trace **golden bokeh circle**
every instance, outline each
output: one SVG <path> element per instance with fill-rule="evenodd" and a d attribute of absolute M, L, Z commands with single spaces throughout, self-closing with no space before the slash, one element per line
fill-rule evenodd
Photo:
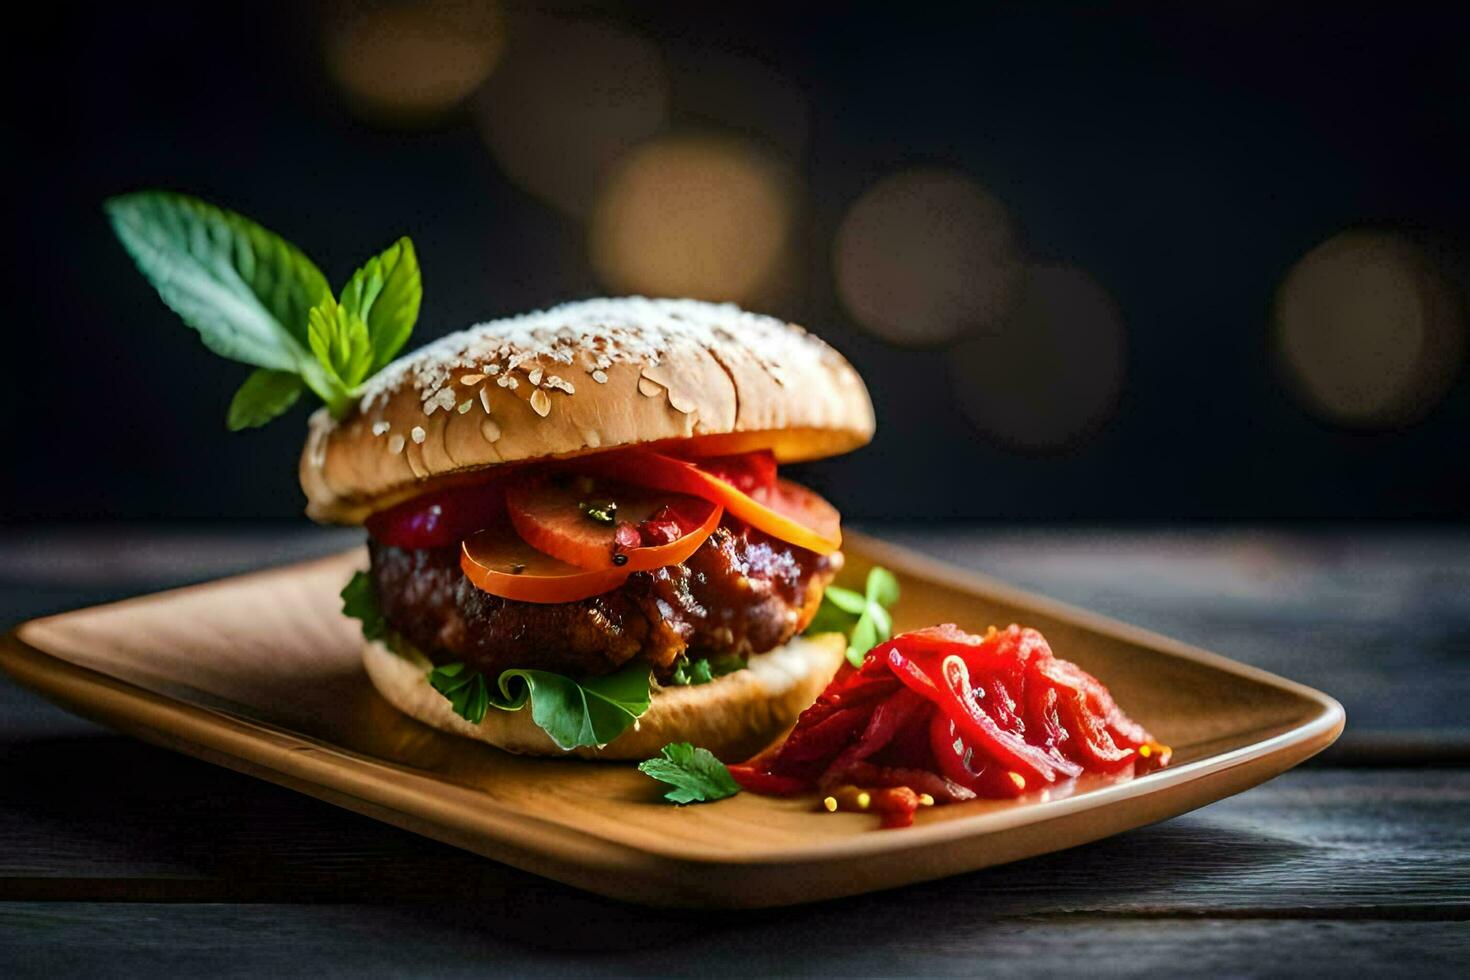
<path fill-rule="evenodd" d="M 326 70 L 358 114 L 377 123 L 400 126 L 433 124 L 455 109 L 483 83 L 495 67 L 504 46 L 504 20 L 498 3 L 461 0 L 419 0 L 405 3 L 353 3 L 343 5 L 327 23 L 323 39 Z"/>
<path fill-rule="evenodd" d="M 1016 299 L 1023 268 L 1013 224 L 1004 207 L 971 178 L 951 170 L 917 169 L 888 176 L 865 191 L 846 212 L 834 242 L 833 263 L 838 294 L 851 316 L 872 332 L 893 344 L 919 348 L 943 346 L 972 331 L 990 329 L 1003 320 Z"/>
<path fill-rule="evenodd" d="M 793 181 L 784 165 L 752 142 L 720 136 L 674 135 L 655 139 L 633 150 L 621 160 L 602 187 L 589 220 L 589 258 L 599 278 L 612 292 L 748 302 L 762 298 L 780 278 L 790 258 L 796 211 Z"/>
<path fill-rule="evenodd" d="M 1453 382 L 1463 363 L 1466 339 L 1463 296 L 1428 253 L 1409 238 L 1397 232 L 1361 229 L 1336 234 L 1307 253 L 1289 272 L 1278 289 L 1273 312 L 1274 345 L 1278 360 L 1300 400 L 1318 417 L 1352 428 L 1377 428 L 1402 424 L 1424 415 L 1438 403 Z"/>

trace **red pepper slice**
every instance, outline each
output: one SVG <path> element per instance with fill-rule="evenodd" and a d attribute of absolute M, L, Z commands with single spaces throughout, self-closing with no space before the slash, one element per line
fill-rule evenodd
<path fill-rule="evenodd" d="M 947 655 L 941 665 L 941 678 L 936 685 L 942 696 L 940 706 L 955 722 L 961 734 L 983 749 L 1004 767 L 1021 775 L 1030 783 L 1034 780 L 1053 782 L 1058 775 L 1075 776 L 1080 774 L 1082 768 L 1066 760 L 1050 758 L 1045 751 L 1024 741 L 1020 736 L 1003 729 L 979 703 L 971 686 L 968 668 L 961 656 Z"/>
<path fill-rule="evenodd" d="M 871 709 L 861 708 L 838 709 L 821 720 L 795 729 L 769 767 L 774 772 L 789 772 L 802 763 L 820 763 L 816 771 L 821 771 L 829 761 L 840 753 L 856 733 L 863 730 L 872 716 Z"/>
<path fill-rule="evenodd" d="M 875 707 L 860 738 L 840 752 L 818 779 L 818 786 L 826 788 L 839 784 L 852 765 L 869 757 L 888 745 L 916 713 L 929 704 L 926 699 L 907 689 L 901 689 Z"/>
<path fill-rule="evenodd" d="M 965 787 L 973 793 L 993 798 L 1013 798 L 1022 794 L 1027 788 L 1025 780 L 1020 774 L 1008 771 L 978 753 L 964 738 L 951 718 L 942 712 L 935 712 L 930 722 L 929 732 L 932 750 L 940 770 L 946 779 Z"/>
<path fill-rule="evenodd" d="M 1110 772 L 1115 772 L 1127 766 L 1136 756 L 1135 749 L 1127 745 L 1119 746 L 1107 730 L 1105 718 L 1092 710 L 1088 703 L 1088 682 L 1096 686 L 1096 681 L 1072 664 L 1052 658 L 1039 664 L 1038 675 L 1056 690 L 1058 716 L 1072 737 L 1067 744 L 1073 758 L 1078 762 Z"/>
<path fill-rule="evenodd" d="M 741 787 L 750 791 L 770 795 L 793 795 L 809 791 L 812 785 L 810 780 L 778 775 L 756 769 L 747 763 L 727 766 L 730 774 Z"/>
<path fill-rule="evenodd" d="M 943 697 L 936 684 L 925 670 L 909 656 L 890 643 L 883 654 L 883 659 L 895 675 L 910 689 L 943 708 Z M 879 658 L 870 654 L 869 662 Z M 880 652 L 886 648 L 879 648 Z"/>
<path fill-rule="evenodd" d="M 1051 753 L 1072 758 L 1070 743 L 1071 737 L 1059 714 L 1057 690 L 1047 684 L 1037 667 L 1033 666 L 1028 673 L 1028 680 L 1026 688 L 1026 714 L 1028 721 L 1028 741 L 1046 749 Z"/>

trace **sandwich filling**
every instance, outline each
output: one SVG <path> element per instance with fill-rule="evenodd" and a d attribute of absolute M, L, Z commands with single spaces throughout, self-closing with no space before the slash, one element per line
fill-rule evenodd
<path fill-rule="evenodd" d="M 476 483 L 426 495 L 368 519 L 371 587 L 386 628 L 438 664 L 460 664 L 493 678 L 508 670 L 534 669 L 575 677 L 599 677 L 640 659 L 660 682 L 679 682 L 680 671 L 697 657 L 736 670 L 747 656 L 779 648 L 809 624 L 842 561 L 837 511 L 810 490 L 777 477 L 775 462 L 767 453 L 690 460 L 639 451 L 508 470 Z"/>
<path fill-rule="evenodd" d="M 462 662 L 491 676 L 509 668 L 533 668 L 576 676 L 606 675 L 639 656 L 646 659 L 659 681 L 668 681 L 682 658 L 746 656 L 780 647 L 804 628 L 816 611 L 824 590 L 841 566 L 841 552 L 823 556 L 788 544 L 732 519 L 720 525 L 685 562 L 634 573 L 610 592 L 568 602 L 540 603 L 503 598 L 476 587 L 462 571 L 460 547 L 400 548 L 370 540 L 371 578 L 387 626 L 436 662 Z"/>

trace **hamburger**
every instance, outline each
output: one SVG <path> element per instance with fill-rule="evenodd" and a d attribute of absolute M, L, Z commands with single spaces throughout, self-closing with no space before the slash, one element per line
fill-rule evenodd
<path fill-rule="evenodd" d="M 585 301 L 471 327 L 389 364 L 364 386 L 354 410 L 339 419 L 323 408 L 313 415 L 299 470 L 309 515 L 317 521 L 366 525 L 369 564 L 346 597 L 372 610 L 362 657 L 372 684 L 396 708 L 430 726 L 522 753 L 642 760 L 671 741 L 689 741 L 726 757 L 753 750 L 790 725 L 831 679 L 844 656 L 841 636 L 801 637 L 842 560 L 840 518 L 828 502 L 778 474 L 779 465 L 829 456 L 863 446 L 874 433 L 873 411 L 863 382 L 842 355 L 800 327 L 723 304 L 627 298 Z M 546 716 L 579 701 L 612 717 L 609 723 L 546 724 Z"/>
<path fill-rule="evenodd" d="M 638 298 L 592 300 L 471 327 L 395 360 L 417 321 L 423 289 L 416 251 L 406 236 L 365 261 L 337 292 L 300 248 L 241 215 L 176 192 L 146 191 L 111 198 L 104 207 L 120 241 L 161 298 L 214 353 L 253 366 L 229 405 L 228 426 L 236 430 L 267 424 L 309 393 L 320 399 L 298 467 L 309 516 L 321 522 L 366 526 L 368 563 L 343 589 L 344 611 L 361 621 L 367 674 L 386 700 L 424 723 L 517 752 L 642 759 L 671 741 L 689 741 L 726 757 L 749 752 L 791 723 L 832 677 L 844 654 L 842 636 L 801 637 L 842 562 L 840 516 L 822 497 L 778 474 L 779 465 L 851 451 L 872 438 L 874 414 L 862 381 L 845 358 L 801 328 L 728 305 Z"/>

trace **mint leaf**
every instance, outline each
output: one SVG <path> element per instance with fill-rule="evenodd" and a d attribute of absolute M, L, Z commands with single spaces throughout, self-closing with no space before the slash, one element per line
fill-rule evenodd
<path fill-rule="evenodd" d="M 869 570 L 863 593 L 831 585 L 825 589 L 821 605 L 804 633 L 842 632 L 849 637 L 847 656 L 849 663 L 860 668 L 866 655 L 875 646 L 891 638 L 894 625 L 888 608 L 898 601 L 900 590 L 896 577 L 886 569 L 876 566 Z"/>
<path fill-rule="evenodd" d="M 304 385 L 298 376 L 290 372 L 258 368 L 250 374 L 234 395 L 228 411 L 227 425 L 231 432 L 261 426 L 287 411 L 298 400 Z"/>
<path fill-rule="evenodd" d="M 880 634 L 870 615 L 864 614 L 857 622 L 850 636 L 847 654 L 849 662 L 856 666 L 860 666 L 867 652 L 884 639 Z"/>
<path fill-rule="evenodd" d="M 302 385 L 314 391 L 340 420 L 350 411 L 359 386 L 370 374 L 384 366 L 405 344 L 418 317 L 422 296 L 421 274 L 411 240 L 402 238 L 358 269 L 336 301 L 320 270 L 297 247 L 245 217 L 180 193 L 149 191 L 112 198 L 103 205 L 114 230 L 135 263 L 163 299 L 216 354 L 261 368 L 235 393 L 227 421 L 232 431 L 261 425 L 285 411 L 299 397 Z"/>
<path fill-rule="evenodd" d="M 804 631 L 808 635 L 834 632 L 849 635 L 861 614 L 850 614 L 832 603 L 826 601 L 825 594 L 817 612 Z"/>
<path fill-rule="evenodd" d="M 564 750 L 585 746 L 603 746 L 628 729 L 648 708 L 650 697 L 650 678 L 648 664 L 634 661 L 615 673 L 578 682 L 562 675 L 539 670 L 513 669 L 502 672 L 497 685 L 505 701 L 496 705 L 513 711 L 530 699 L 533 720 Z"/>
<path fill-rule="evenodd" d="M 317 391 L 337 418 L 342 417 L 351 406 L 351 400 L 357 385 L 367 376 L 372 364 L 373 350 L 367 327 L 361 316 L 349 311 L 328 294 L 308 312 L 308 339 L 310 347 L 318 362 L 330 377 L 330 383 Z"/>
<path fill-rule="evenodd" d="M 709 750 L 694 747 L 688 743 L 673 743 L 661 749 L 661 758 L 653 758 L 640 763 L 639 770 L 650 777 L 674 787 L 664 794 L 665 799 L 678 804 L 716 801 L 730 797 L 740 792 L 740 788 L 723 764 Z"/>
<path fill-rule="evenodd" d="M 869 570 L 865 586 L 865 596 L 868 606 L 891 607 L 898 601 L 900 593 L 897 579 L 890 571 L 880 566 L 875 566 Z"/>
<path fill-rule="evenodd" d="M 839 609 L 854 615 L 861 615 L 865 610 L 868 600 L 864 595 L 857 592 L 836 586 L 828 586 L 824 593 L 824 598 Z"/>
<path fill-rule="evenodd" d="M 141 272 L 155 288 L 164 302 L 198 333 L 207 347 L 221 356 L 263 368 L 300 373 L 311 361 L 305 350 L 308 310 L 330 291 L 323 275 L 303 253 L 279 236 L 240 215 L 179 193 L 149 191 L 112 198 L 103 205 L 113 229 Z"/>
<path fill-rule="evenodd" d="M 486 681 L 480 672 L 468 668 L 461 662 L 433 668 L 428 675 L 429 683 L 449 700 L 453 711 L 458 715 L 473 724 L 478 724 L 484 719 L 491 702 Z"/>
<path fill-rule="evenodd" d="M 347 616 L 361 620 L 363 636 L 369 640 L 383 639 L 387 634 L 387 627 L 370 577 L 364 571 L 357 571 L 339 594 L 343 601 L 342 612 Z"/>
<path fill-rule="evenodd" d="M 373 351 L 369 372 L 375 372 L 390 362 L 407 341 L 418 317 L 422 295 L 421 273 L 411 239 L 403 237 L 357 270 L 342 291 L 340 302 L 344 310 L 359 317 L 365 322 Z"/>

